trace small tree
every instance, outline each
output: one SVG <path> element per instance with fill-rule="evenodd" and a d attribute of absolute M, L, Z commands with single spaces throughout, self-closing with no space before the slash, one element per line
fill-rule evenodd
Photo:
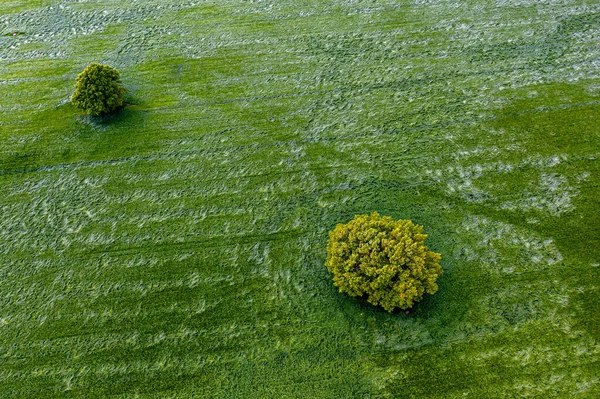
<path fill-rule="evenodd" d="M 424 293 L 434 294 L 438 288 L 436 280 L 443 272 L 439 263 L 441 259 L 440 254 L 428 251 L 423 241 L 428 236 L 422 233 L 422 227 L 414 224 L 409 220 L 394 221 L 391 217 L 381 217 L 376 211 L 369 215 L 356 215 L 353 220 L 346 224 L 339 224 L 329 234 L 330 238 L 327 247 L 326 267 L 333 273 L 333 281 L 340 291 L 356 297 L 365 297 L 372 305 L 379 305 L 391 313 L 395 308 L 406 309 L 422 299 Z"/>
<path fill-rule="evenodd" d="M 73 105 L 89 114 L 96 116 L 98 115 L 102 116 L 114 112 L 123 106 L 124 102 L 124 95 L 127 90 L 121 86 L 120 74 L 117 70 L 109 66 L 97 63 L 92 63 L 78 75 L 75 87 L 75 93 L 71 96 L 71 101 Z"/>

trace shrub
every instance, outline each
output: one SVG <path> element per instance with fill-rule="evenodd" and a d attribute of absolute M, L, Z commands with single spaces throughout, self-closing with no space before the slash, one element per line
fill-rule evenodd
<path fill-rule="evenodd" d="M 71 96 L 71 101 L 73 105 L 89 114 L 96 116 L 102 116 L 113 112 L 122 107 L 124 103 L 124 96 L 126 89 L 121 86 L 120 74 L 117 70 L 109 66 L 97 63 L 92 63 L 78 75 L 75 88 L 75 93 Z"/>
<path fill-rule="evenodd" d="M 351 296 L 366 298 L 370 304 L 381 306 L 390 313 L 397 308 L 406 309 L 422 299 L 424 293 L 433 294 L 439 289 L 435 281 L 443 272 L 439 263 L 441 259 L 440 254 L 428 251 L 423 240 L 428 236 L 422 233 L 422 227 L 414 224 L 409 220 L 396 221 L 390 217 L 381 217 L 376 211 L 369 215 L 356 215 L 353 220 L 346 224 L 339 224 L 329 234 L 330 238 L 327 247 L 326 267 L 332 272 L 334 285 L 338 287 L 340 292 L 344 292 Z"/>

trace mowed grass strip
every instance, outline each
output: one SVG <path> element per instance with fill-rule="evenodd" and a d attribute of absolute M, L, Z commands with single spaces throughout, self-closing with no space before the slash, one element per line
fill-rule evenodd
<path fill-rule="evenodd" d="M 600 358 L 598 201 L 600 140 L 597 121 L 600 111 L 597 34 L 600 6 L 577 0 L 554 4 L 467 1 L 462 3 L 334 2 L 295 1 L 280 3 L 151 1 L 127 4 L 120 1 L 7 2 L 0 16 L 0 238 L 0 396 L 9 398 L 88 397 L 426 398 L 491 397 L 595 398 L 600 395 L 597 365 Z M 338 293 L 324 267 L 327 231 L 357 214 L 373 211 L 425 225 L 428 246 L 443 257 L 439 292 L 416 306 L 409 315 L 388 313 Z M 128 106 L 119 114 L 101 121 L 81 115 L 68 103 L 77 74 L 92 60 L 119 68 L 126 87 Z"/>

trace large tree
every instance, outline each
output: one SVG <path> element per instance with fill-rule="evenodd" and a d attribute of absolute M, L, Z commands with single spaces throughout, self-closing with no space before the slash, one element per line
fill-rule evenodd
<path fill-rule="evenodd" d="M 121 84 L 120 73 L 115 69 L 107 65 L 96 63 L 92 63 L 78 75 L 75 87 L 75 93 L 71 96 L 71 101 L 73 105 L 89 114 L 96 116 L 102 116 L 114 112 L 119 109 L 124 105 L 124 95 L 127 91 Z"/>
<path fill-rule="evenodd" d="M 327 250 L 326 266 L 333 275 L 333 281 L 340 291 L 356 297 L 364 297 L 372 304 L 381 306 L 390 312 L 397 308 L 406 309 L 422 299 L 424 293 L 433 294 L 438 288 L 436 281 L 443 271 L 439 263 L 441 259 L 440 254 L 427 250 L 423 240 L 428 236 L 422 233 L 422 227 L 414 224 L 409 220 L 396 221 L 390 217 L 382 217 L 374 211 L 371 215 L 356 215 L 354 219 L 346 224 L 338 224 L 330 234 Z"/>

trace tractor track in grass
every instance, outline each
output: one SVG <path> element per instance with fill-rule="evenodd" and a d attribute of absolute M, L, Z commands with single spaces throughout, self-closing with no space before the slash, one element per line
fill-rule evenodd
<path fill-rule="evenodd" d="M 172 153 L 158 153 L 142 156 L 136 155 L 128 157 L 107 160 L 83 161 L 77 163 L 52 165 L 18 169 L 0 169 L 0 175 L 9 175 L 26 174 L 100 167 L 105 166 L 119 166 L 126 163 L 153 162 L 219 153 L 252 149 L 256 148 L 265 149 L 271 147 L 281 147 L 288 145 L 289 141 L 280 141 L 267 144 L 239 146 L 214 149 L 205 149 L 193 151 L 183 151 Z M 404 133 L 417 132 L 425 132 L 445 127 L 454 127 L 464 125 L 473 125 L 498 119 L 529 114 L 537 114 L 544 112 L 597 105 L 600 105 L 600 100 L 596 100 L 572 104 L 562 104 L 550 106 L 542 106 L 532 109 L 488 116 L 471 118 L 461 118 L 451 121 L 434 124 L 396 129 L 385 129 L 379 132 L 357 133 L 347 135 L 327 136 L 316 139 L 304 139 L 294 140 L 300 144 L 318 142 L 338 142 L 342 139 L 347 140 L 376 137 L 379 139 L 385 136 L 400 136 Z M 429 138 L 423 138 L 419 140 L 411 140 L 411 144 L 420 143 L 426 144 L 447 140 L 442 137 L 433 140 Z M 204 139 L 196 139 L 201 142 Z"/>

